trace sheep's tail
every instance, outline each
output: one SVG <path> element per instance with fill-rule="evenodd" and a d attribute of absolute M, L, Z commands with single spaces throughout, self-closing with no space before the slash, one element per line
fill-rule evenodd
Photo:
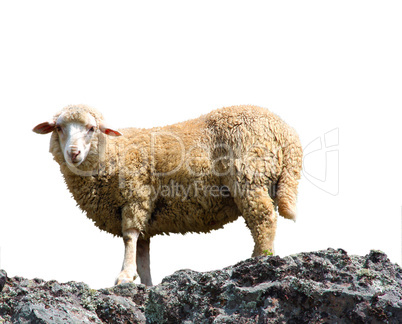
<path fill-rule="evenodd" d="M 277 184 L 276 193 L 276 202 L 278 207 L 278 211 L 280 215 L 287 219 L 296 220 L 296 212 L 297 190 L 298 182 L 300 178 L 302 166 L 302 149 L 297 134 L 293 141 L 292 141 L 285 146 L 283 150 L 283 168 Z"/>

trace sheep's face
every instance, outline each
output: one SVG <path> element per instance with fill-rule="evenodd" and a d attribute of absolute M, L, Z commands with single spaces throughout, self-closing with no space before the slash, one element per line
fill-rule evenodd
<path fill-rule="evenodd" d="M 87 157 L 91 147 L 91 141 L 94 134 L 98 127 L 95 118 L 89 114 L 81 115 L 78 120 L 70 120 L 65 114 L 61 114 L 57 120 L 55 126 L 55 130 L 58 134 L 60 146 L 64 156 L 65 161 L 71 166 L 76 167 L 80 165 Z"/>
<path fill-rule="evenodd" d="M 73 108 L 63 110 L 53 121 L 42 123 L 36 126 L 33 131 L 40 134 L 46 134 L 52 132 L 56 132 L 57 133 L 60 149 L 64 157 L 65 162 L 70 166 L 75 168 L 82 164 L 86 159 L 91 149 L 91 145 L 93 138 L 98 131 L 111 136 L 121 136 L 121 133 L 106 126 L 102 121 L 98 123 L 93 115 L 83 109 L 74 109 Z"/>

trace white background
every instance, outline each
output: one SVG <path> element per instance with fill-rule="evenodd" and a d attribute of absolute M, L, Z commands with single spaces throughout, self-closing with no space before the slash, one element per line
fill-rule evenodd
<path fill-rule="evenodd" d="M 26 1 L 0 2 L 0 73 L 1 145 L 0 266 L 11 276 L 37 277 L 62 281 L 84 281 L 94 288 L 111 286 L 120 269 L 123 256 L 123 241 L 99 230 L 80 211 L 66 188 L 58 167 L 48 152 L 49 136 L 33 134 L 32 128 L 68 104 L 83 103 L 91 105 L 103 112 L 109 123 L 117 127 L 144 127 L 161 126 L 196 117 L 219 107 L 242 104 L 254 104 L 269 108 L 297 130 L 306 153 L 304 173 L 300 185 L 297 223 L 280 218 L 275 245 L 277 254 L 281 256 L 331 247 L 345 249 L 351 254 L 365 255 L 372 249 L 380 249 L 387 253 L 392 262 L 401 263 L 401 196 L 402 20 L 402 8 L 399 1 L 184 1 Z M 201 271 L 221 268 L 250 257 L 253 247 L 251 236 L 242 219 L 210 234 L 157 236 L 151 242 L 151 266 L 154 283 L 177 270 L 185 268 Z"/>

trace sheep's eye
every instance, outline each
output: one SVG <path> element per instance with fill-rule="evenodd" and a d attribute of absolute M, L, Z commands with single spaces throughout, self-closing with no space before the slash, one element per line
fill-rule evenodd
<path fill-rule="evenodd" d="M 93 126 L 89 128 L 88 132 L 92 133 L 93 132 L 95 131 L 95 126 Z"/>
<path fill-rule="evenodd" d="M 57 125 L 55 127 L 56 131 L 60 133 L 61 131 L 62 133 L 62 129 L 61 126 Z"/>

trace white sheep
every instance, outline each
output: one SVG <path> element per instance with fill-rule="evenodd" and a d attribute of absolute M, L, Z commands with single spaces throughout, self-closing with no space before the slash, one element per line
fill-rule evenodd
<path fill-rule="evenodd" d="M 253 256 L 272 253 L 277 219 L 275 207 L 283 217 L 295 220 L 297 188 L 302 162 L 302 150 L 297 134 L 276 115 L 263 108 L 252 106 L 235 106 L 216 110 L 199 118 L 168 126 L 149 129 L 139 129 L 131 128 L 115 130 L 106 125 L 101 114 L 94 109 L 83 105 L 67 106 L 54 116 L 52 120 L 38 125 L 32 131 L 42 134 L 53 132 L 50 143 L 50 151 L 59 165 L 69 190 L 80 207 L 99 228 L 115 235 L 124 237 L 125 253 L 122 270 L 116 280 L 117 284 L 134 281 L 137 271 L 143 284 L 152 285 L 149 263 L 149 238 L 157 234 L 197 232 L 208 232 L 236 219 L 242 215 L 252 234 L 255 244 Z"/>

